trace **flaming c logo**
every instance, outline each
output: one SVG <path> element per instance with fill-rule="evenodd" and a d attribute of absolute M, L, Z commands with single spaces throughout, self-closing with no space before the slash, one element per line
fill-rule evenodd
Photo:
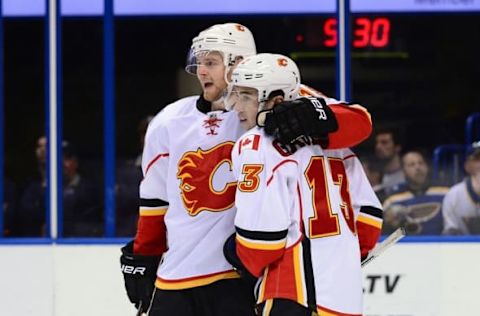
<path fill-rule="evenodd" d="M 288 59 L 282 58 L 278 58 L 277 61 L 278 65 L 281 66 L 286 67 L 288 63 L 287 60 Z"/>
<path fill-rule="evenodd" d="M 235 25 L 238 31 L 244 32 L 245 31 L 245 27 L 243 25 L 237 24 Z"/>
<path fill-rule="evenodd" d="M 203 211 L 219 212 L 230 208 L 234 205 L 236 186 L 236 182 L 226 182 L 224 187 L 220 191 L 213 188 L 213 179 L 217 170 L 222 164 L 227 163 L 231 170 L 231 152 L 234 142 L 225 142 L 205 151 L 199 148 L 195 151 L 186 152 L 179 161 L 178 166 L 177 178 L 180 179 L 180 187 L 182 200 L 185 207 L 191 216 L 195 216 Z"/>

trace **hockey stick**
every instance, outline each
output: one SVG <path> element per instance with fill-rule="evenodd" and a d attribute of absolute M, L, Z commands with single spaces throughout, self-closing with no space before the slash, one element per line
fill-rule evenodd
<path fill-rule="evenodd" d="M 143 301 L 140 301 L 139 306 L 137 311 L 136 316 L 140 316 L 144 315 L 143 310 Z"/>
<path fill-rule="evenodd" d="M 405 229 L 402 227 L 400 227 L 391 234 L 384 240 L 375 247 L 374 248 L 365 259 L 361 262 L 361 266 L 363 267 L 376 258 L 381 255 L 384 251 L 392 246 L 406 235 Z"/>

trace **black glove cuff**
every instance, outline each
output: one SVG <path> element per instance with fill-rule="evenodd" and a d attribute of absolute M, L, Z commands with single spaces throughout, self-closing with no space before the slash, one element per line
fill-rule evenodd
<path fill-rule="evenodd" d="M 256 280 L 256 277 L 253 276 L 242 263 L 236 251 L 236 234 L 234 233 L 228 238 L 224 244 L 223 251 L 226 259 L 234 268 L 240 275 L 243 278 L 249 281 Z"/>

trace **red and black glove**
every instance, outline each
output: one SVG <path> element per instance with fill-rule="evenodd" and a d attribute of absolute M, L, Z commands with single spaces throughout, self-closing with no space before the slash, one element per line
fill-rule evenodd
<path fill-rule="evenodd" d="M 304 136 L 308 136 L 320 141 L 325 148 L 328 144 L 328 133 L 335 132 L 338 128 L 338 124 L 333 112 L 328 106 L 323 98 L 309 97 L 305 97 L 290 101 L 285 101 L 275 105 L 272 109 L 260 112 L 267 112 L 264 114 L 265 120 L 263 125 L 258 118 L 263 117 L 260 113 L 257 117 L 257 125 L 264 127 L 266 133 L 270 135 L 285 145 L 290 144 L 300 137 Z"/>

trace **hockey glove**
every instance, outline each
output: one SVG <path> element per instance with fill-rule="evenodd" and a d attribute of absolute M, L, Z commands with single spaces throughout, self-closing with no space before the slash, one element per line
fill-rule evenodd
<path fill-rule="evenodd" d="M 338 128 L 338 124 L 334 114 L 323 98 L 310 97 L 308 98 L 301 98 L 291 101 L 285 101 L 278 104 L 266 113 L 264 125 L 258 120 L 262 115 L 257 116 L 257 125 L 264 127 L 267 134 L 272 136 L 285 145 L 290 144 L 302 136 L 308 136 L 321 141 L 323 146 L 328 146 L 328 133 L 335 132 Z"/>
<path fill-rule="evenodd" d="M 151 296 L 153 292 L 156 278 L 156 273 L 160 260 L 160 256 L 153 256 L 133 255 L 133 241 L 131 241 L 121 249 L 122 253 L 120 258 L 121 268 L 124 278 L 125 287 L 130 301 L 138 308 L 141 306 L 143 312 L 147 312 L 150 302 Z"/>
<path fill-rule="evenodd" d="M 242 279 L 243 279 L 249 283 L 256 283 L 257 278 L 251 274 L 243 264 L 237 254 L 236 249 L 236 234 L 234 233 L 227 239 L 224 245 L 223 249 L 224 255 L 226 259 L 234 268 L 240 275 Z"/>

